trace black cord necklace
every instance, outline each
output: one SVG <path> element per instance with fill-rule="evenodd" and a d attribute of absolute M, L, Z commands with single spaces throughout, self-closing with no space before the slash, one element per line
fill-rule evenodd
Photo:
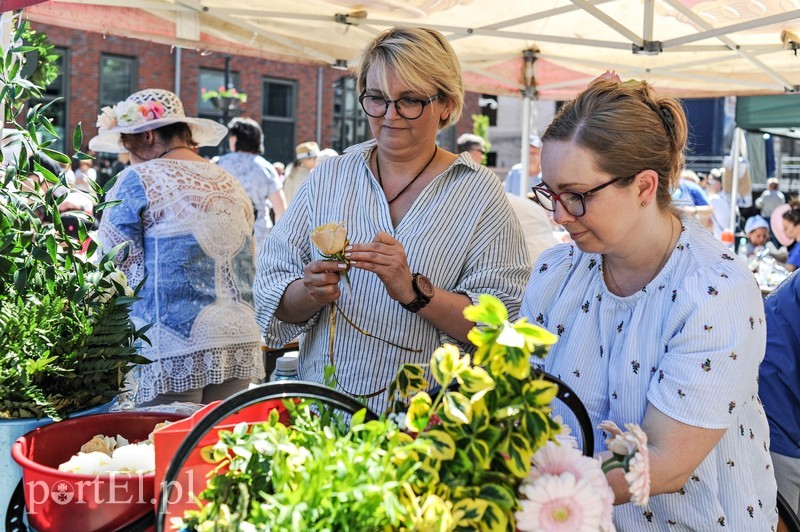
<path fill-rule="evenodd" d="M 162 158 L 169 153 L 178 149 L 184 148 L 192 150 L 189 146 L 177 146 L 172 148 L 168 149 L 156 157 L 158 159 Z"/>
<path fill-rule="evenodd" d="M 433 154 L 424 166 L 392 199 L 387 199 L 388 204 L 390 204 L 400 197 L 426 170 L 434 160 L 438 152 L 438 145 L 436 145 Z M 379 159 L 378 153 L 376 149 L 376 168 L 378 181 L 382 189 L 383 189 Z"/>

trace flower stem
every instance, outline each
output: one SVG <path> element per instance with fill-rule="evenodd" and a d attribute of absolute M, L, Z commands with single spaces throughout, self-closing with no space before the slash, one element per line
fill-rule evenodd
<path fill-rule="evenodd" d="M 422 350 L 403 346 L 381 338 L 370 333 L 361 328 L 352 321 L 342 310 L 337 303 L 334 302 L 330 304 L 341 314 L 345 321 L 360 333 L 397 348 L 416 353 L 422 352 Z"/>

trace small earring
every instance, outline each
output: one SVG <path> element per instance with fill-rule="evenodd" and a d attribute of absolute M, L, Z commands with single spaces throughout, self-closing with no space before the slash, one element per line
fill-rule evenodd
<path fill-rule="evenodd" d="M 647 203 L 646 201 L 642 201 L 640 205 L 642 206 L 640 207 L 646 207 Z"/>

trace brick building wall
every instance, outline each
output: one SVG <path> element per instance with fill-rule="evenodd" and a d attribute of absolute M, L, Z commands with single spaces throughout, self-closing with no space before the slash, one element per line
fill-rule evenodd
<path fill-rule="evenodd" d="M 80 31 L 52 25 L 33 23 L 34 28 L 45 33 L 53 44 L 68 49 L 67 96 L 68 117 L 65 131 L 71 132 L 80 121 L 86 141 L 96 134 L 95 122 L 99 107 L 101 54 L 111 54 L 138 58 L 137 64 L 138 72 L 137 90 L 154 87 L 175 90 L 175 75 L 176 57 L 173 47 L 140 40 Z M 238 90 L 248 94 L 248 101 L 242 105 L 240 116 L 248 116 L 261 121 L 263 77 L 291 80 L 297 84 L 296 135 L 293 144 L 314 139 L 323 147 L 330 145 L 333 128 L 333 83 L 348 73 L 328 67 L 322 68 L 321 138 L 317 139 L 318 66 L 312 65 L 280 62 L 244 56 L 232 55 L 230 64 L 231 72 L 239 74 Z M 201 68 L 225 70 L 225 54 L 218 53 L 204 54 L 197 50 L 183 49 L 181 53 L 180 95 L 187 115 L 198 116 L 199 74 Z M 462 133 L 472 131 L 471 114 L 480 113 L 477 94 L 467 92 L 465 111 L 455 130 L 453 139 Z"/>

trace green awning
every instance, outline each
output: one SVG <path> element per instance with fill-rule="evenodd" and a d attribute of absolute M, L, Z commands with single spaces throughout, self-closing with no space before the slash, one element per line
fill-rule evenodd
<path fill-rule="evenodd" d="M 800 128 L 800 94 L 737 97 L 736 106 L 736 124 L 738 128 L 753 130 L 773 128 Z"/>

